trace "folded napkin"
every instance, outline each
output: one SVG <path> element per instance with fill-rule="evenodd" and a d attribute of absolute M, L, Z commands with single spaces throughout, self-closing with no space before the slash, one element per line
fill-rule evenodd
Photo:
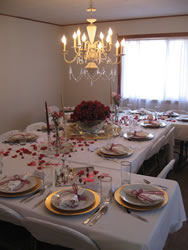
<path fill-rule="evenodd" d="M 13 177 L 4 181 L 0 182 L 0 185 L 4 186 L 5 185 L 7 186 L 10 191 L 17 191 L 21 189 L 23 187 L 24 187 L 25 184 L 29 184 L 30 182 L 30 181 L 26 179 L 28 179 L 28 175 L 24 175 L 21 179 L 21 177 L 17 175 L 14 175 Z"/>
<path fill-rule="evenodd" d="M 164 193 L 161 191 L 154 191 L 144 190 L 140 188 L 141 189 L 133 189 L 129 188 L 131 189 L 127 189 L 126 188 L 125 193 L 131 196 L 136 197 L 142 202 L 145 204 L 154 205 L 163 201 L 164 199 Z"/>
<path fill-rule="evenodd" d="M 160 126 L 160 122 L 159 121 L 151 120 L 146 120 L 145 119 L 144 124 L 146 124 L 154 126 Z"/>
<path fill-rule="evenodd" d="M 135 131 L 133 132 L 129 132 L 128 133 L 127 132 L 128 136 L 132 137 L 145 138 L 148 136 L 148 133 L 143 131 Z"/>
<path fill-rule="evenodd" d="M 148 116 L 149 121 L 150 120 L 154 120 L 154 117 L 152 113 L 151 112 Z"/>
<path fill-rule="evenodd" d="M 85 190 L 81 188 L 79 189 L 78 190 L 78 186 L 75 184 L 72 185 L 73 190 L 68 190 L 63 192 L 63 196 L 59 198 L 59 207 L 63 209 L 68 208 L 74 208 L 78 207 L 81 200 L 86 200 L 86 196 L 84 196 L 84 194 Z"/>
<path fill-rule="evenodd" d="M 20 188 L 21 184 L 22 184 L 21 180 L 17 180 L 13 181 L 10 180 L 8 183 L 8 186 L 9 190 L 14 191 Z"/>
<path fill-rule="evenodd" d="M 108 144 L 103 148 L 108 152 L 113 152 L 113 153 L 121 155 L 122 154 L 128 154 L 128 148 L 121 144 L 117 144 L 111 143 L 112 144 Z"/>

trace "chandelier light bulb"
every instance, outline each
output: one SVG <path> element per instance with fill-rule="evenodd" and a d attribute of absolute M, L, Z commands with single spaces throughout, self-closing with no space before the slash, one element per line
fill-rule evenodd
<path fill-rule="evenodd" d="M 112 36 L 112 30 L 113 29 L 109 28 L 108 33 L 109 36 Z"/>
<path fill-rule="evenodd" d="M 82 41 L 85 42 L 86 41 L 86 37 L 85 32 L 82 36 Z"/>
<path fill-rule="evenodd" d="M 102 48 L 102 44 L 103 43 L 99 42 L 98 47 L 98 49 L 101 49 Z"/>
<path fill-rule="evenodd" d="M 115 45 L 116 47 L 116 56 L 118 56 L 119 48 L 120 44 L 118 40 Z"/>
<path fill-rule="evenodd" d="M 104 35 L 101 31 L 100 33 L 100 39 L 103 40 L 104 39 Z"/>
<path fill-rule="evenodd" d="M 124 38 L 121 42 L 121 54 L 123 54 L 123 48 L 125 45 L 125 41 Z"/>
<path fill-rule="evenodd" d="M 61 40 L 63 44 L 63 51 L 66 51 L 66 38 L 64 34 Z"/>
<path fill-rule="evenodd" d="M 110 42 L 110 38 L 109 34 L 106 38 L 106 42 L 109 43 Z"/>

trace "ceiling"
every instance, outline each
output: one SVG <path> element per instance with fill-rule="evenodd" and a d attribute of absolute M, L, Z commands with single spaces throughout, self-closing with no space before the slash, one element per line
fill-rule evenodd
<path fill-rule="evenodd" d="M 15 16 L 22 18 L 51 23 L 59 25 L 67 25 L 81 23 L 85 23 L 85 20 L 90 17 L 89 13 L 85 11 L 89 6 L 90 0 L 0 0 L 0 14 L 6 15 Z M 168 16 L 177 15 L 188 15 L 188 0 L 93 0 L 93 5 L 98 10 L 94 13 L 93 17 L 97 19 L 97 21 L 109 21 L 127 19 L 141 18 L 146 17 Z"/>

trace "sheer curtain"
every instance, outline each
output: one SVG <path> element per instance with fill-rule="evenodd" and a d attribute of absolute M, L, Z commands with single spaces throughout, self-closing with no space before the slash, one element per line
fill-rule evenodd
<path fill-rule="evenodd" d="M 121 92 L 124 102 L 127 100 L 132 103 L 134 108 L 152 108 L 156 105 L 160 105 L 161 110 L 180 109 L 188 110 L 188 39 L 183 39 L 167 38 L 169 39 L 141 40 L 133 40 L 127 41 L 124 50 L 125 56 L 123 57 L 121 69 Z"/>

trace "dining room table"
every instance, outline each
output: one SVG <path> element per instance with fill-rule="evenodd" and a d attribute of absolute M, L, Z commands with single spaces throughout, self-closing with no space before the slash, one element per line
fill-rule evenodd
<path fill-rule="evenodd" d="M 63 225 L 76 230 L 86 235 L 95 242 L 101 250 L 107 249 L 112 250 L 116 249 L 121 250 L 129 249 L 132 250 L 158 250 L 163 249 L 169 233 L 173 233 L 180 229 L 186 220 L 186 216 L 180 188 L 176 181 L 140 175 L 136 174 L 151 148 L 152 144 L 171 129 L 172 123 L 166 123 L 165 127 L 156 129 L 150 128 L 142 128 L 153 135 L 152 139 L 140 141 L 129 140 L 124 136 L 128 131 L 128 127 L 124 126 L 121 127 L 121 132 L 112 137 L 102 138 L 93 137 L 89 138 L 77 137 L 70 137 L 62 143 L 67 143 L 72 146 L 70 151 L 65 153 L 55 151 L 54 153 L 48 150 L 49 144 L 46 131 L 40 131 L 32 126 L 27 127 L 26 132 L 36 136 L 33 140 L 20 143 L 11 142 L 6 139 L 18 132 L 14 131 L 0 137 L 0 147 L 3 152 L 3 166 L 0 183 L 5 179 L 14 176 L 34 176 L 39 179 L 43 179 L 45 184 L 45 175 L 51 167 L 52 186 L 46 188 L 42 197 L 44 198 L 50 189 L 50 196 L 37 207 L 34 206 L 40 201 L 41 197 L 32 200 L 26 203 L 20 203 L 21 199 L 27 197 L 29 193 L 25 193 L 11 196 L 10 194 L 6 195 L 0 190 L 0 203 L 17 212 L 22 216 L 21 224 L 24 224 L 24 218 L 31 217 L 51 222 L 58 225 Z M 59 213 L 50 206 L 49 201 L 58 190 L 63 190 L 66 186 L 73 187 L 66 182 L 56 184 L 57 170 L 68 167 L 70 169 L 80 169 L 86 172 L 91 168 L 95 176 L 91 182 L 86 180 L 84 183 L 77 179 L 77 184 L 98 194 L 99 198 L 97 205 L 92 209 L 86 209 L 81 213 L 68 215 L 62 212 Z M 160 189 L 164 194 L 164 201 L 156 206 L 147 208 L 132 205 L 123 203 L 119 193 L 121 189 L 121 160 L 128 160 L 131 164 L 131 185 L 140 185 L 141 188 L 147 185 L 144 180 L 150 181 L 152 187 L 160 185 L 166 189 Z M 102 203 L 100 195 L 100 177 L 107 175 L 112 177 L 112 193 L 113 198 L 108 206 L 108 210 L 94 226 L 83 225 L 83 221 L 89 217 Z M 109 157 L 99 154 L 99 150 L 109 143 L 124 145 L 131 150 L 123 157 Z M 4 219 L 0 210 L 0 220 Z M 51 137 L 54 138 L 53 132 Z M 139 215 L 142 219 L 138 219 Z"/>

